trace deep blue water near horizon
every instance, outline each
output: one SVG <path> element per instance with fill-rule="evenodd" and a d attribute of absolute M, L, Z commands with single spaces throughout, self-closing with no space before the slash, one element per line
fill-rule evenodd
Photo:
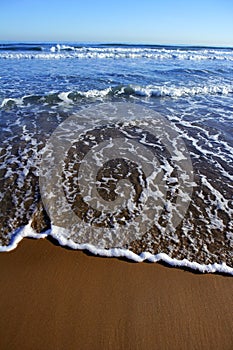
<path fill-rule="evenodd" d="M 85 106 L 106 102 L 128 102 L 140 104 L 160 113 L 179 129 L 193 157 L 194 170 L 199 190 L 195 197 L 200 198 L 194 204 L 196 217 L 194 222 L 188 218 L 184 231 L 186 236 L 190 226 L 190 239 L 192 249 L 185 248 L 182 252 L 178 252 L 177 247 L 173 249 L 167 248 L 161 242 L 155 245 L 147 243 L 148 251 L 152 253 L 164 252 L 172 257 L 180 259 L 186 257 L 190 260 L 204 263 L 225 262 L 232 267 L 233 249 L 233 203 L 233 165 L 233 48 L 201 47 L 189 46 L 109 44 L 62 43 L 22 43 L 0 42 L 0 122 L 1 132 L 0 136 L 1 148 L 1 224 L 2 246 L 11 244 L 11 238 L 14 230 L 28 223 L 38 197 L 37 190 L 29 191 L 34 185 L 37 189 L 36 181 L 27 178 L 36 161 L 45 141 L 62 121 Z M 22 188 L 27 194 L 28 202 L 21 193 Z M 200 238 L 201 234 L 207 235 L 204 241 Z"/>

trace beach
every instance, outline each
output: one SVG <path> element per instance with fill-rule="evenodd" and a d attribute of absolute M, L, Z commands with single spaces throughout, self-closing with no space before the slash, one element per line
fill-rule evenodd
<path fill-rule="evenodd" d="M 233 303 L 232 293 L 233 287 L 233 277 L 214 274 L 201 274 L 169 267 L 156 263 L 137 263 L 120 259 L 95 257 L 85 252 L 68 249 L 57 245 L 46 239 L 36 240 L 24 239 L 15 251 L 0 254 L 1 277 L 0 296 L 0 350 L 33 349 L 158 349 L 212 349 L 231 350 L 233 345 L 233 321 L 232 317 Z"/>
<path fill-rule="evenodd" d="M 0 42 L 0 324 L 0 350 L 233 350 L 233 36 L 233 1 L 197 1 L 188 3 L 183 1 L 109 1 L 41 1 L 13 1 L 1 1 Z"/>
<path fill-rule="evenodd" d="M 0 92 L 0 263 L 1 278 L 0 291 L 0 350 L 47 350 L 112 349 L 133 350 L 233 349 L 233 224 L 233 136 L 232 118 L 233 104 L 233 53 L 232 48 L 130 44 L 40 42 L 36 43 L 0 42 L 1 77 Z"/>

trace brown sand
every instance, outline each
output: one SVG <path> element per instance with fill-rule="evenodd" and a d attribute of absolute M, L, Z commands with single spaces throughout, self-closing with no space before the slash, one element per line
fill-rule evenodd
<path fill-rule="evenodd" d="M 27 349 L 34 350 L 83 349 L 115 349 L 119 350 L 156 349 L 210 349 L 233 350 L 233 278 L 219 275 L 202 275 L 151 263 L 132 263 L 121 260 L 92 257 L 81 252 L 64 249 L 46 240 L 37 241 L 25 239 L 14 252 L 0 254 L 1 283 L 0 288 L 0 350 Z"/>

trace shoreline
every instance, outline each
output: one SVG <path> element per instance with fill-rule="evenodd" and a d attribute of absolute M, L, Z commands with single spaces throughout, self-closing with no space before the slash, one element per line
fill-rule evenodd
<path fill-rule="evenodd" d="M 90 244 L 76 244 L 65 239 L 61 238 L 59 239 L 50 234 L 50 230 L 42 233 L 37 233 L 31 228 L 31 220 L 28 225 L 19 230 L 16 230 L 16 233 L 12 243 L 7 246 L 0 246 L 0 253 L 8 253 L 13 251 L 18 248 L 18 247 L 24 239 L 32 239 L 34 240 L 45 239 L 49 241 L 54 245 L 70 250 L 81 251 L 93 257 L 106 258 L 116 258 L 127 262 L 142 263 L 142 262 L 149 263 L 158 263 L 169 268 L 175 268 L 199 274 L 215 274 L 225 276 L 233 276 L 233 268 L 224 262 L 220 264 L 216 263 L 210 264 L 201 264 L 195 261 L 190 261 L 188 258 L 180 259 L 173 258 L 164 253 L 153 254 L 145 251 L 140 254 L 137 254 L 130 250 L 122 248 L 118 248 L 106 249 L 98 248 Z"/>
<path fill-rule="evenodd" d="M 14 251 L 0 254 L 1 277 L 0 298 L 0 346 L 1 350 L 18 349 L 107 349 L 204 349 L 230 349 L 233 344 L 233 322 L 232 318 L 233 300 L 232 296 L 233 280 L 230 276 L 215 274 L 203 274 L 193 271 L 164 266 L 164 264 L 137 263 L 120 258 L 114 259 L 93 256 L 82 251 L 76 251 L 55 245 L 47 239 L 38 240 L 24 239 Z"/>

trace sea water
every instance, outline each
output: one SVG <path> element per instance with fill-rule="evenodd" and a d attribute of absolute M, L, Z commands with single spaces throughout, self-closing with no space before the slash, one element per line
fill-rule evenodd
<path fill-rule="evenodd" d="M 0 161 L 0 251 L 8 251 L 15 248 L 23 237 L 43 238 L 52 235 L 62 245 L 67 245 L 75 249 L 87 249 L 96 254 L 108 256 L 123 256 L 136 261 L 163 261 L 176 266 L 185 266 L 205 272 L 224 272 L 233 275 L 233 48 L 142 45 L 63 43 L 6 43 L 0 43 Z"/>

